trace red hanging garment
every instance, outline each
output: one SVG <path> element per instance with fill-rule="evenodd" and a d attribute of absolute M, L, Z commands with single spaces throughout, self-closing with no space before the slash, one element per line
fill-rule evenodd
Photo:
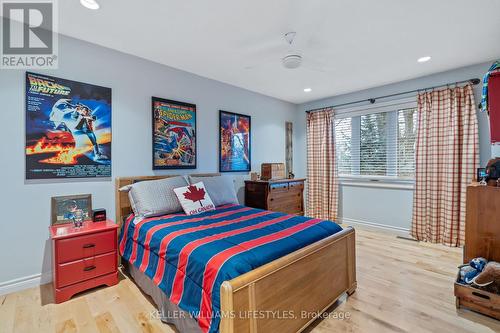
<path fill-rule="evenodd" d="M 500 72 L 496 72 L 491 74 L 488 83 L 488 98 L 490 119 L 490 123 L 491 143 L 500 143 Z"/>

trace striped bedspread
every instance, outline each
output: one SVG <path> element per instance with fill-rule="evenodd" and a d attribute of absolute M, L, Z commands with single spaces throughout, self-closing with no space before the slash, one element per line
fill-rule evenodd
<path fill-rule="evenodd" d="M 120 252 L 123 257 L 154 281 L 169 298 L 173 302 L 196 318 L 203 332 L 218 332 L 220 317 L 220 287 L 223 281 L 229 280 L 340 231 L 341 227 L 329 221 L 262 210 L 236 205 L 219 206 L 213 211 L 194 216 L 175 214 L 142 220 L 138 224 L 133 223 L 134 216 L 130 216 L 122 226 L 119 243 Z"/>

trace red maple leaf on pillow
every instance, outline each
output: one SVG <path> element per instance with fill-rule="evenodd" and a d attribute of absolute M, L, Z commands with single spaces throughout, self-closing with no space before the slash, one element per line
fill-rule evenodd
<path fill-rule="evenodd" d="M 198 189 L 195 185 L 190 185 L 188 188 L 187 192 L 184 192 L 183 194 L 185 198 L 194 202 L 199 201 L 201 206 L 203 206 L 201 201 L 205 198 L 205 190 L 202 188 Z"/>

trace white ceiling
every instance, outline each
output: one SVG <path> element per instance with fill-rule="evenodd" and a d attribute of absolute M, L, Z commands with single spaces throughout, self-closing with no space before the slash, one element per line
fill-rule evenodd
<path fill-rule="evenodd" d="M 200 0 L 99 0 L 101 10 L 91 11 L 81 6 L 78 0 L 59 0 L 59 31 L 64 34 L 193 73 L 295 103 L 300 103 L 399 81 L 494 59 L 500 56 L 500 0 L 422 0 L 418 1 L 386 0 Z M 289 31 L 297 31 L 296 41 L 304 59 L 304 66 L 294 70 L 284 69 L 279 61 L 289 49 L 281 35 Z M 425 55 L 433 56 L 430 62 L 419 64 L 416 59 Z M 304 87 L 311 87 L 313 92 L 305 93 Z"/>

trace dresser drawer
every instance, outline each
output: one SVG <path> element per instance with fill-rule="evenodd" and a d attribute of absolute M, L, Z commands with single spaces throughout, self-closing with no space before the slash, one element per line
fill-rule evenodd
<path fill-rule="evenodd" d="M 116 229 L 103 232 L 59 240 L 56 241 L 55 247 L 56 245 L 57 263 L 59 264 L 93 256 L 109 252 L 116 250 L 117 245 L 116 242 Z"/>
<path fill-rule="evenodd" d="M 268 206 L 268 210 L 281 212 L 286 213 L 294 214 L 302 212 L 302 203 L 299 201 L 294 201 L 286 200 L 288 201 L 274 202 L 275 201 L 270 202 Z"/>
<path fill-rule="evenodd" d="M 304 183 L 302 182 L 290 182 L 289 185 L 289 190 L 292 191 L 302 191 L 304 188 Z"/>
<path fill-rule="evenodd" d="M 62 264 L 59 264 L 57 268 L 57 288 L 59 288 L 97 277 L 117 271 L 117 255 L 115 250 L 114 252 L 109 253 Z"/>
<path fill-rule="evenodd" d="M 281 192 L 285 192 L 288 191 L 288 183 L 274 183 L 269 185 L 269 189 L 271 193 Z"/>

